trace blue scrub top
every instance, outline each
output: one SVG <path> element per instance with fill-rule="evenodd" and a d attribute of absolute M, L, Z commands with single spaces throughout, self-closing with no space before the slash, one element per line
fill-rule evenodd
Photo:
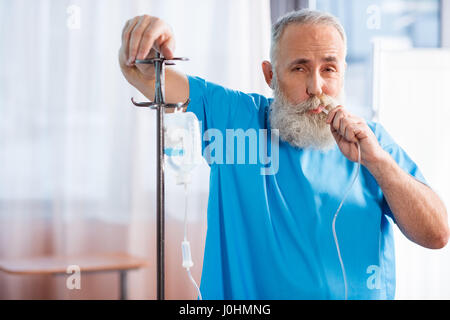
<path fill-rule="evenodd" d="M 210 166 L 210 186 L 207 219 L 207 232 L 200 290 L 204 299 L 344 299 L 344 281 L 332 232 L 333 217 L 357 170 L 357 164 L 344 157 L 337 146 L 325 152 L 308 148 L 304 149 L 296 148 L 283 141 L 279 141 L 279 158 L 278 168 L 259 157 L 256 162 L 249 156 L 250 144 L 226 143 L 227 129 L 241 129 L 249 133 L 267 129 L 267 139 L 257 134 L 258 152 L 265 151 L 268 157 L 274 149 L 268 116 L 268 107 L 273 100 L 258 94 L 249 94 L 225 88 L 197 77 L 188 76 L 190 91 L 190 102 L 187 111 L 194 113 L 201 122 L 203 155 Z M 393 230 L 394 218 L 379 186 L 369 171 L 361 165 L 361 171 L 342 207 L 336 222 L 336 230 L 347 278 L 349 299 L 393 299 L 395 291 L 395 264 Z M 387 151 L 403 169 L 421 182 L 426 183 L 417 166 L 378 123 L 368 122 L 383 149 Z M 246 152 L 245 161 L 239 162 L 238 152 Z M 262 174 L 261 169 L 274 168 L 272 174 Z"/>

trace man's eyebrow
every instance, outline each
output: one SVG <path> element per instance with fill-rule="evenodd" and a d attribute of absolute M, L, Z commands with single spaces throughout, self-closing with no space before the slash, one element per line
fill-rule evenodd
<path fill-rule="evenodd" d="M 307 64 L 311 62 L 311 60 L 304 58 L 299 58 L 294 60 L 290 63 L 290 67 L 291 66 L 302 64 Z M 321 59 L 324 62 L 338 62 L 338 61 L 336 56 L 326 56 Z"/>
<path fill-rule="evenodd" d="M 323 58 L 322 57 L 322 61 L 327 62 L 337 62 L 337 58 L 334 56 L 327 56 Z"/>
<path fill-rule="evenodd" d="M 300 64 L 307 64 L 311 61 L 309 59 L 303 58 L 300 58 L 296 59 L 290 63 L 290 66 L 292 66 Z"/>

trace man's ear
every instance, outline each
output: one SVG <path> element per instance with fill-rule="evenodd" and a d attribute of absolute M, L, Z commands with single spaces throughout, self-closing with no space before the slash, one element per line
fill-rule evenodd
<path fill-rule="evenodd" d="M 273 89 L 272 83 L 273 73 L 272 68 L 272 64 L 268 61 L 263 61 L 262 65 L 262 69 L 265 79 L 266 82 L 271 89 Z"/>

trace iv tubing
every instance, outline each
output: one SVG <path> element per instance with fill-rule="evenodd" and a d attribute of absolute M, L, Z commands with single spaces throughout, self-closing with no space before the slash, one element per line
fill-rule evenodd
<path fill-rule="evenodd" d="M 187 243 L 189 252 L 189 257 L 190 255 L 190 247 L 189 243 L 187 239 L 187 222 L 188 202 L 188 198 L 187 185 L 185 182 L 184 186 L 185 194 L 185 206 L 184 225 L 184 239 L 183 243 Z M 199 300 L 202 300 L 202 296 L 199 288 L 190 271 L 190 267 L 186 267 L 187 272 L 189 278 L 195 287 L 198 293 Z"/>
<path fill-rule="evenodd" d="M 332 226 L 333 235 L 336 246 L 337 251 L 342 272 L 344 281 L 345 295 L 345 300 L 349 299 L 348 298 L 348 290 L 346 274 L 344 264 L 342 259 L 339 245 L 336 233 L 335 225 L 338 214 L 344 202 L 355 182 L 359 174 L 361 163 L 361 157 L 360 146 L 359 142 L 356 142 L 358 149 L 358 167 L 355 175 L 340 204 L 335 214 L 333 219 Z"/>
<path fill-rule="evenodd" d="M 355 182 L 358 176 L 360 171 L 361 161 L 361 156 L 360 145 L 358 141 L 355 143 L 357 144 L 358 152 L 358 167 L 355 175 L 340 204 L 333 218 L 332 225 L 332 227 L 333 235 L 338 255 L 342 273 L 343 275 L 345 295 L 345 300 L 349 299 L 348 298 L 348 287 L 345 269 L 343 261 L 341 255 L 339 244 L 337 237 L 335 226 L 336 220 L 339 212 L 344 202 Z M 323 108 L 322 112 L 328 115 L 329 111 Z"/>

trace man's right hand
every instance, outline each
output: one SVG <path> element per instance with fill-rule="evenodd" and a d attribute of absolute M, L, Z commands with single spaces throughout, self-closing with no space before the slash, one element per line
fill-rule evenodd
<path fill-rule="evenodd" d="M 173 32 L 170 26 L 161 19 L 147 15 L 143 15 L 134 18 L 127 21 L 122 32 L 122 44 L 119 53 L 119 61 L 121 69 L 126 79 L 133 85 L 142 80 L 154 80 L 154 69 L 152 65 L 148 65 L 134 64 L 136 59 L 145 59 L 155 57 L 155 49 L 168 59 L 172 58 L 175 50 L 175 40 Z"/>
<path fill-rule="evenodd" d="M 122 32 L 122 43 L 119 53 L 119 62 L 122 72 L 129 83 L 135 87 L 145 95 L 151 101 L 154 97 L 154 87 L 155 75 L 154 66 L 150 64 L 135 64 L 135 59 L 148 59 L 156 56 L 156 52 L 160 52 L 165 58 L 170 59 L 174 57 L 175 45 L 175 38 L 171 27 L 161 19 L 147 15 L 143 15 L 134 18 L 127 21 Z M 189 96 L 189 83 L 186 75 L 170 67 L 166 67 L 165 78 L 165 101 L 169 103 L 185 102 Z M 166 112 L 173 111 L 168 109 Z"/>

